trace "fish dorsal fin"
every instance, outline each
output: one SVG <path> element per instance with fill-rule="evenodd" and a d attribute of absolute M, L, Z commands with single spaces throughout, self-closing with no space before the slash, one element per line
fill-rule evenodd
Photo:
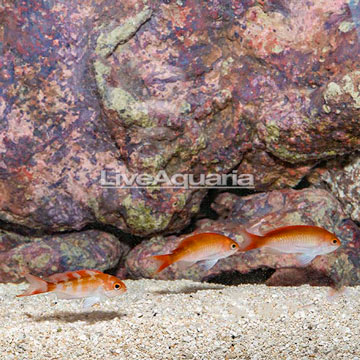
<path fill-rule="evenodd" d="M 238 232 L 243 236 L 244 240 L 242 244 L 241 244 L 239 248 L 241 252 L 249 251 L 261 247 L 261 246 L 265 240 L 265 236 L 260 236 L 251 232 L 251 228 L 249 232 L 247 229 L 243 229 Z"/>
<path fill-rule="evenodd" d="M 263 233 L 259 231 L 261 226 L 265 221 L 265 219 L 261 219 L 261 220 L 255 223 L 254 223 L 250 226 L 246 228 L 246 231 L 251 234 L 259 236 L 263 236 Z"/>
<path fill-rule="evenodd" d="M 263 233 L 260 232 L 258 228 L 254 228 L 252 227 L 250 228 L 246 228 L 246 232 L 251 235 L 253 235 L 261 237 L 263 236 Z"/>
<path fill-rule="evenodd" d="M 57 274 L 54 274 L 49 277 L 48 276 L 48 281 L 55 283 L 64 282 L 79 279 L 81 278 L 93 276 L 102 272 L 92 269 L 85 269 L 87 270 L 82 269 L 84 270 L 70 271 L 66 272 Z"/>

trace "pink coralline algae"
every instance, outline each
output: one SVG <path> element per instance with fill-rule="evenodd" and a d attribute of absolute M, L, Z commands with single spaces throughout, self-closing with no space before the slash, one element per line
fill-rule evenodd
<path fill-rule="evenodd" d="M 24 4 L 6 0 L 0 10 L 2 22 L 1 38 L 0 145 L 0 215 L 3 220 L 33 228 L 55 231 L 79 229 L 90 223 L 110 224 L 133 234 L 143 235 L 181 230 L 197 212 L 205 192 L 180 189 L 107 189 L 100 186 L 100 170 L 107 169 L 129 176 L 143 172 L 154 174 L 163 169 L 170 175 L 177 173 L 225 173 L 235 168 L 261 173 L 257 187 L 262 190 L 294 186 L 310 171 L 315 161 L 359 149 L 359 128 L 355 120 L 360 115 L 356 90 L 359 79 L 357 68 L 359 48 L 356 29 L 351 26 L 351 13 L 346 0 L 323 0 L 306 4 L 296 1 L 165 1 L 102 1 L 63 2 L 28 1 Z M 259 156 L 263 161 L 259 169 Z"/>
<path fill-rule="evenodd" d="M 245 209 L 230 221 L 222 217 L 206 224 L 214 231 L 227 231 L 249 222 L 249 214 L 261 215 L 259 208 L 272 214 L 280 211 L 275 202 L 296 197 L 290 188 L 300 187 L 322 168 L 328 175 L 315 186 L 328 188 L 340 203 L 327 192 L 322 201 L 304 195 L 304 204 L 314 204 L 316 210 L 294 210 L 289 221 L 311 222 L 340 229 L 343 225 L 348 237 L 356 232 L 356 224 L 341 225 L 338 221 L 347 215 L 359 221 L 358 207 L 357 152 L 360 148 L 359 43 L 356 20 L 347 0 L 320 0 L 311 2 L 275 0 L 209 0 L 128 0 L 22 1 L 4 0 L 0 6 L 0 223 L 36 231 L 42 236 L 64 232 L 84 232 L 86 228 L 108 228 L 145 239 L 141 246 L 159 249 L 178 240 L 173 234 L 183 231 L 199 213 L 207 189 L 152 187 L 123 188 L 101 186 L 102 171 L 131 178 L 139 174 L 155 175 L 164 170 L 170 176 L 177 174 L 224 174 L 235 171 L 255 175 L 254 191 L 267 191 L 284 189 L 285 193 L 265 193 L 251 198 L 252 209 Z M 279 268 L 293 262 L 292 258 L 276 259 L 247 254 L 223 261 L 222 270 L 233 269 L 244 273 L 261 266 Z M 353 269 L 349 259 L 356 262 L 346 249 L 342 259 L 331 254 L 323 267 L 332 272 L 331 279 L 337 279 L 341 260 L 348 269 Z M 126 262 L 127 270 L 135 276 L 149 274 L 140 266 L 134 265 L 138 260 L 135 248 Z M 337 171 L 331 170 L 328 161 L 336 157 L 348 157 L 355 165 L 348 172 L 341 161 Z M 262 197 L 273 199 L 276 210 L 262 209 Z M 326 200 L 333 220 L 329 221 L 318 204 Z M 251 200 L 239 198 L 234 203 L 241 204 Z M 192 278 L 203 279 L 204 274 L 196 273 Z M 8 242 L 4 242 L 4 250 L 0 250 L 7 254 Z M 321 266 L 317 259 L 311 267 Z"/>

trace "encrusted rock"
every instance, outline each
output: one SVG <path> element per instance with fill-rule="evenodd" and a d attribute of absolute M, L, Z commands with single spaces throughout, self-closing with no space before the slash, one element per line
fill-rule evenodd
<path fill-rule="evenodd" d="M 100 184 L 101 170 L 107 169 L 130 178 L 139 173 L 155 174 L 163 169 L 170 175 L 178 173 L 226 173 L 238 167 L 246 153 L 264 154 L 265 166 L 246 164 L 257 161 L 259 155 L 247 155 L 243 168 L 261 172 L 261 189 L 292 186 L 311 168 L 312 161 L 350 152 L 360 148 L 358 83 L 359 43 L 347 0 L 322 0 L 310 2 L 273 0 L 261 1 L 172 1 L 114 0 L 49 2 L 4 0 L 0 8 L 0 220 L 53 232 L 77 229 L 94 222 L 113 225 L 125 231 L 144 236 L 177 231 L 183 228 L 197 212 L 205 191 L 166 188 L 148 189 L 103 188 Z M 276 157 L 274 168 L 268 154 Z M 276 182 L 275 177 L 283 170 L 284 175 Z"/>
<path fill-rule="evenodd" d="M 257 269 L 268 268 L 281 269 L 280 273 L 275 272 L 270 283 L 280 285 L 288 285 L 288 273 L 282 268 L 292 268 L 299 275 L 296 279 L 298 283 L 328 284 L 338 286 L 360 284 L 360 263 L 356 253 L 360 245 L 360 230 L 352 221 L 347 219 L 338 201 L 329 193 L 324 190 L 316 189 L 308 189 L 300 191 L 290 190 L 275 191 L 243 197 L 227 193 L 223 193 L 216 198 L 213 208 L 220 215 L 218 220 L 202 220 L 198 222 L 196 232 L 217 232 L 227 235 L 241 243 L 243 239 L 239 230 L 245 228 L 256 227 L 260 233 L 264 233 L 272 229 L 288 225 L 315 225 L 323 227 L 336 234 L 342 240 L 342 245 L 336 252 L 315 258 L 306 268 L 301 268 L 294 255 L 290 254 L 278 255 L 270 254 L 260 250 L 255 250 L 244 253 L 239 253 L 226 259 L 222 259 L 210 270 L 206 273 L 199 265 L 195 265 L 185 270 L 180 270 L 175 264 L 160 273 L 156 278 L 167 279 L 187 278 L 197 280 L 208 280 L 224 272 L 238 272 L 245 274 Z M 169 253 L 186 235 L 180 237 L 172 236 L 166 238 L 162 237 L 156 237 L 137 246 L 129 254 L 126 261 L 126 267 L 129 275 L 136 277 L 153 277 L 156 265 L 149 256 L 158 253 Z"/>
<path fill-rule="evenodd" d="M 345 212 L 351 219 L 360 222 L 360 157 L 358 153 L 345 159 L 338 159 L 327 163 L 325 167 L 317 168 L 315 172 L 308 179 L 317 187 L 327 188 L 340 201 Z"/>
<path fill-rule="evenodd" d="M 120 242 L 116 237 L 107 233 L 94 230 L 60 235 L 50 235 L 39 238 L 30 238 L 10 233 L 2 233 L 0 239 L 0 245 L 7 244 L 5 248 L 0 246 L 0 282 L 14 282 L 22 278 L 23 271 L 30 271 L 33 275 L 46 276 L 55 273 L 86 268 L 97 269 L 102 271 L 113 268 L 118 264 L 120 260 L 128 251 L 128 247 Z"/>
<path fill-rule="evenodd" d="M 254 175 L 254 189 L 258 191 L 264 191 L 274 189 L 279 189 L 291 187 L 295 187 L 311 170 L 314 165 L 314 162 L 295 164 L 290 164 L 277 158 L 271 154 L 263 150 L 258 150 L 247 153 L 236 171 L 240 174 L 250 174 Z"/>

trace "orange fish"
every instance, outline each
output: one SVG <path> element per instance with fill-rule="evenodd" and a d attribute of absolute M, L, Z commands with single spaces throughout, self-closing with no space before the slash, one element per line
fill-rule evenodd
<path fill-rule="evenodd" d="M 239 249 L 239 245 L 230 238 L 220 234 L 214 233 L 201 233 L 185 238 L 170 254 L 156 255 L 151 257 L 160 263 L 156 273 L 160 272 L 167 267 L 174 263 L 179 263 L 180 267 L 185 268 L 192 265 L 197 262 L 203 261 L 203 269 L 208 270 L 214 266 L 219 259 L 233 255 Z"/>
<path fill-rule="evenodd" d="M 83 306 L 87 308 L 97 303 L 106 298 L 118 296 L 126 291 L 126 286 L 122 281 L 115 277 L 96 270 L 80 270 L 76 271 L 71 271 L 63 273 L 55 274 L 49 277 L 47 281 L 28 273 L 24 275 L 30 285 L 28 289 L 22 294 L 16 296 L 20 297 L 52 292 L 56 294 L 59 299 L 74 299 L 85 298 Z"/>
<path fill-rule="evenodd" d="M 260 248 L 273 253 L 293 253 L 297 254 L 297 259 L 301 265 L 308 265 L 316 256 L 330 253 L 336 250 L 341 244 L 340 240 L 332 233 L 322 228 L 316 226 L 300 225 L 282 227 L 272 230 L 262 235 L 254 234 L 243 229 L 243 233 L 245 240 L 245 247 L 240 247 L 240 251 L 248 251 L 254 249 Z"/>

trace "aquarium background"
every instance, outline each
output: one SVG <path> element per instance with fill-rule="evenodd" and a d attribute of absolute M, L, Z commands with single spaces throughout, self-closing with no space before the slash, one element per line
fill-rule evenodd
<path fill-rule="evenodd" d="M 292 286 L 292 293 L 281 293 L 282 302 L 301 285 L 321 286 L 339 293 L 360 283 L 360 63 L 359 59 L 360 5 L 358 0 L 208 0 L 74 0 L 0 0 L 0 283 L 20 283 L 26 270 L 40 277 L 81 269 L 97 269 L 129 281 L 141 279 L 184 280 L 215 283 L 206 289 L 219 291 L 217 286 L 255 284 L 265 292 L 271 292 L 282 286 Z M 210 271 L 197 264 L 184 269 L 176 263 L 158 274 L 151 255 L 169 253 L 186 237 L 203 232 L 214 232 L 225 235 L 241 244 L 245 241 L 242 230 L 256 227 L 260 234 L 287 225 L 315 225 L 334 233 L 342 242 L 341 247 L 330 254 L 318 256 L 307 266 L 302 266 L 294 254 L 270 254 L 260 250 L 241 252 L 219 261 Z M 226 352 L 196 354 L 195 348 L 184 357 L 174 354 L 167 358 L 225 358 Z M 205 186 L 199 182 L 207 176 L 227 175 L 226 181 Z M 160 175 L 177 180 L 176 185 L 147 183 Z M 99 313 L 93 321 L 120 321 L 118 317 Z M 240 310 L 229 312 L 235 317 L 249 314 L 249 302 Z M 232 354 L 237 358 L 253 358 L 253 352 L 241 353 L 244 349 Z M 233 179 L 249 175 L 253 181 L 234 184 Z M 309 287 L 307 293 L 319 296 L 319 289 Z M 336 334 L 335 320 L 331 318 L 329 325 Z M 356 356 L 356 348 L 351 348 L 346 356 Z M 175 282 L 173 293 L 182 294 Z M 157 294 L 170 295 L 162 287 Z M 4 285 L 3 294 L 13 293 Z M 146 176 L 135 184 L 129 181 Z M 222 294 L 216 292 L 217 305 Z M 342 306 L 354 307 L 352 301 Z M 183 182 L 190 177 L 194 184 Z"/>
<path fill-rule="evenodd" d="M 2 41 L 0 107 L 1 120 L 0 186 L 1 192 L 0 215 L 2 221 L 0 281 L 18 281 L 25 267 L 39 275 L 90 267 L 111 271 L 124 278 L 152 277 L 153 269 L 146 256 L 174 248 L 183 236 L 202 231 L 215 231 L 242 242 L 240 231 L 262 220 L 259 230 L 263 232 L 282 226 L 303 224 L 321 226 L 336 234 L 344 243 L 337 253 L 317 258 L 305 269 L 300 269 L 293 255 L 274 256 L 258 252 L 242 253 L 219 262 L 209 273 L 197 266 L 186 270 L 168 269 L 156 277 L 164 279 L 185 278 L 204 281 L 230 271 L 233 278 L 259 269 L 272 276 L 267 281 L 274 285 L 288 284 L 290 273 L 295 283 L 324 283 L 354 285 L 358 284 L 359 210 L 359 167 L 360 129 L 358 119 L 360 106 L 359 33 L 359 7 L 356 1 L 306 1 L 241 1 L 77 2 L 28 1 L 3 3 L 0 35 Z M 155 177 L 161 172 L 178 177 L 177 186 L 122 186 L 118 176 L 129 179 L 142 174 Z M 181 186 L 179 176 L 192 176 L 195 182 L 205 176 L 231 174 L 224 186 Z M 253 183 L 242 187 L 229 181 L 233 174 L 253 176 Z"/>

